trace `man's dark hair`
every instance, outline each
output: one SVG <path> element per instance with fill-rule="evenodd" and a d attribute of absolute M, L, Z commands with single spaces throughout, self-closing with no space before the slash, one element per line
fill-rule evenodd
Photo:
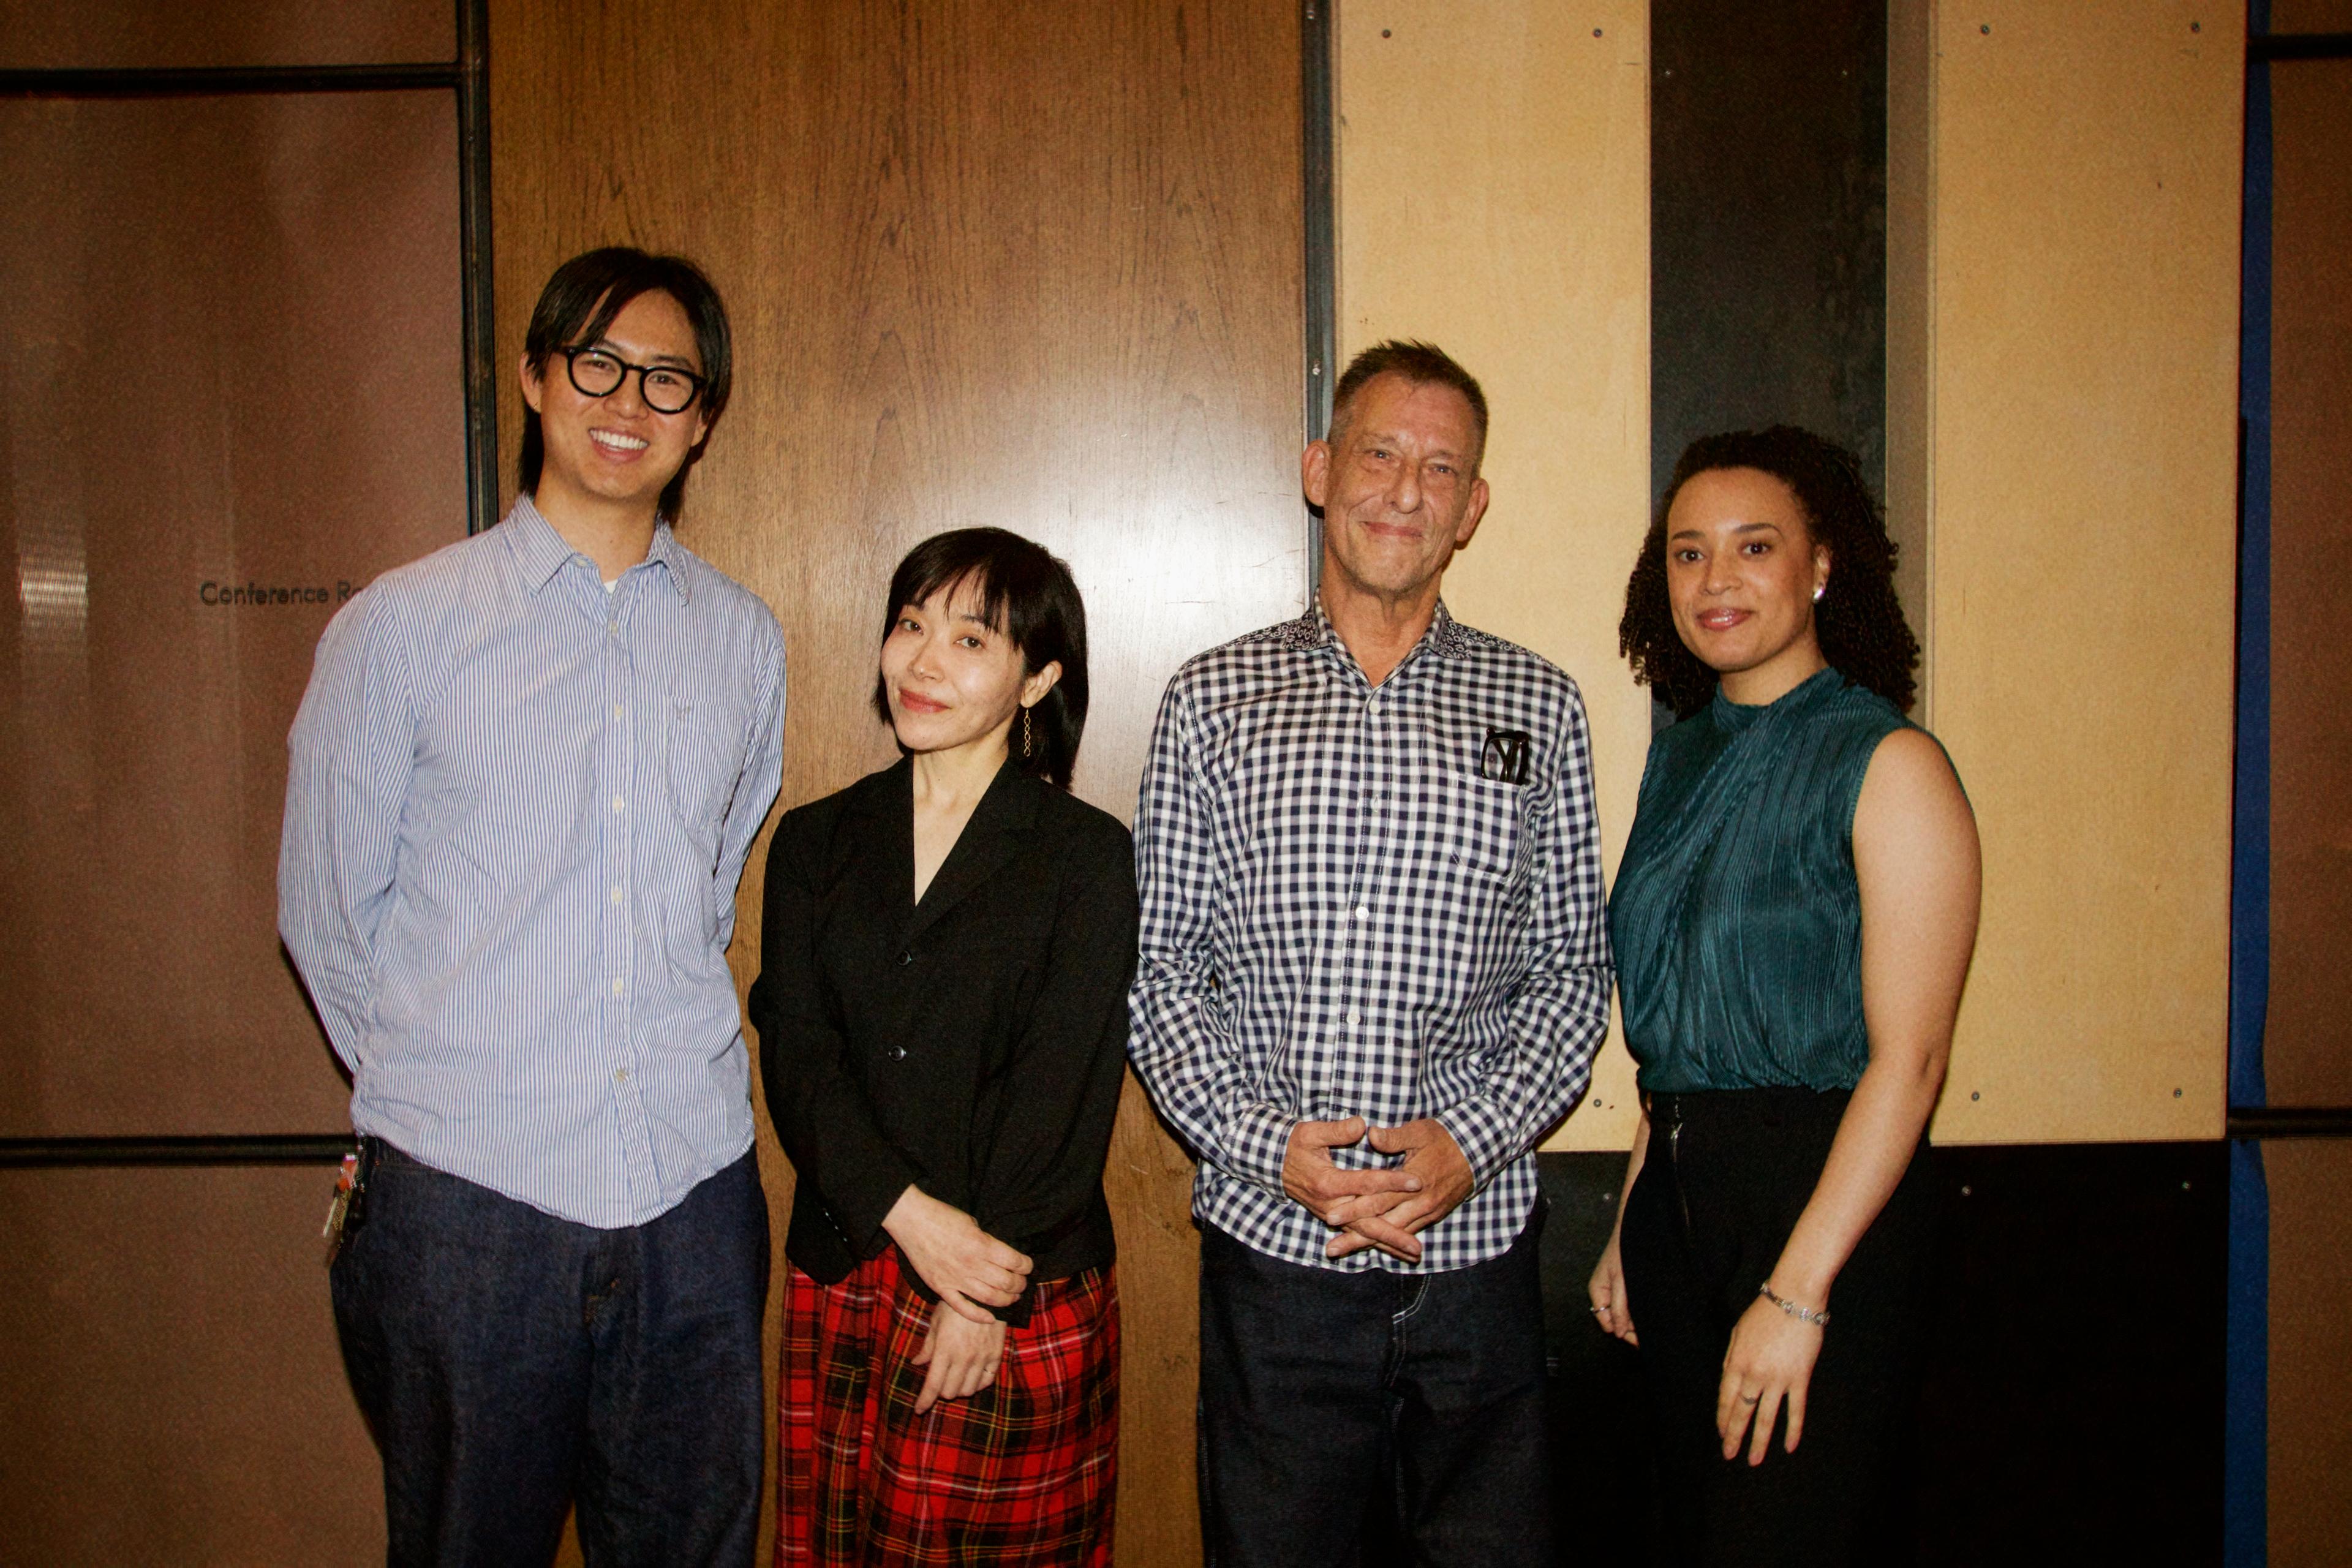
<path fill-rule="evenodd" d="M 1907 711 L 1914 702 L 1919 647 L 1905 618 L 1892 579 L 1898 548 L 1886 533 L 1883 512 L 1853 455 L 1836 444 L 1803 429 L 1785 426 L 1703 437 L 1684 450 L 1629 577 L 1619 645 L 1638 683 L 1645 684 L 1680 717 L 1693 713 L 1711 700 L 1718 677 L 1684 644 L 1674 624 L 1667 584 L 1666 538 L 1669 512 L 1683 485 L 1700 473 L 1732 468 L 1758 469 L 1786 483 L 1799 503 L 1813 542 L 1827 547 L 1832 562 L 1827 589 L 1811 612 L 1822 655 L 1842 674 Z"/>
<path fill-rule="evenodd" d="M 705 434 L 659 496 L 660 515 L 676 523 L 688 472 L 698 459 L 731 391 L 731 339 L 726 311 L 716 289 L 698 266 L 680 257 L 653 254 L 630 247 L 606 247 L 576 256 L 558 268 L 544 286 L 527 329 L 523 351 L 535 374 L 544 381 L 560 349 L 595 343 L 631 300 L 652 290 L 667 293 L 681 306 L 694 332 L 704 385 L 692 409 L 705 419 Z M 519 474 L 521 491 L 534 493 L 543 467 L 544 448 L 540 416 L 525 404 Z"/>
<path fill-rule="evenodd" d="M 1354 411 L 1354 403 L 1364 386 L 1381 374 L 1397 374 L 1414 384 L 1438 384 L 1453 388 L 1467 400 L 1473 414 L 1477 450 L 1470 455 L 1470 474 L 1475 477 L 1482 459 L 1488 422 L 1487 403 L 1476 379 L 1443 350 L 1423 341 L 1391 339 L 1365 349 L 1352 359 L 1335 385 L 1331 416 L 1326 438 L 1335 448 L 1341 443 Z"/>
<path fill-rule="evenodd" d="M 1066 564 L 1030 540 L 998 527 L 979 527 L 943 532 L 919 544 L 898 565 L 891 581 L 881 633 L 886 641 L 904 607 L 923 605 L 942 590 L 968 586 L 976 596 L 979 617 L 1011 640 L 1023 656 L 1024 675 L 1058 661 L 1062 671 L 1055 686 L 1029 710 L 1034 746 L 1024 757 L 1021 742 L 1022 721 L 1016 716 L 1011 745 L 1013 758 L 1023 769 L 1066 790 L 1071 784 L 1088 706 L 1086 620 L 1082 598 Z M 877 672 L 872 705 L 886 724 L 890 722 L 887 686 Z"/>

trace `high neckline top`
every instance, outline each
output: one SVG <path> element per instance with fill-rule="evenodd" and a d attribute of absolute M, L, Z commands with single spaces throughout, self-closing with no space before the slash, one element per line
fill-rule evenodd
<path fill-rule="evenodd" d="M 1717 693 L 1706 708 L 1657 735 L 1651 745 L 1635 818 L 1610 904 L 1627 1037 L 1643 1089 L 1671 1092 L 1769 1087 L 1852 1088 L 1869 1061 L 1860 983 L 1860 903 L 1852 852 L 1852 824 L 1864 776 L 1879 742 L 1908 721 L 1885 700 L 1826 668 L 1768 705 L 1738 705 Z"/>

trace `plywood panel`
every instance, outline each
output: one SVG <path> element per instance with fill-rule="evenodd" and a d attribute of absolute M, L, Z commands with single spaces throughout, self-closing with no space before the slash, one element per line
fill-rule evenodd
<path fill-rule="evenodd" d="M 378 1458 L 348 1392 L 333 1328 L 319 1230 L 331 1184 L 331 1166 L 248 1169 L 0 1172 L 0 1560 L 24 1564 L 176 1563 L 351 1568 L 383 1560 L 384 1535 Z"/>
<path fill-rule="evenodd" d="M 0 870 L 13 909 L 0 960 L 0 1135 L 318 1132 L 345 1126 L 346 1089 L 276 938 L 275 872 L 285 779 L 285 737 L 309 675 L 314 642 L 339 604 L 380 571 L 463 535 L 465 507 L 456 122 L 446 92 L 0 103 L 0 165 L 10 170 L 13 219 L 0 231 L 0 276 L 14 312 L 0 346 L 5 437 L 0 444 L 0 553 L 16 580 L 0 612 Z"/>
<path fill-rule="evenodd" d="M 2242 11 L 2233 5 L 2053 6 L 1998 0 L 1937 9 L 1934 111 L 1932 715 L 1978 809 L 1986 858 L 1983 926 L 1937 1135 L 1950 1142 L 2216 1137 L 2223 1112 L 2231 772 Z"/>
<path fill-rule="evenodd" d="M 2341 1562 L 2352 1531 L 2352 1429 L 2343 1414 L 2352 1393 L 2352 1323 L 2342 1306 L 2352 1295 L 2352 1142 L 2270 1142 L 2263 1152 L 2270 1198 L 2269 1480 L 2269 1562 L 2273 1568 L 2331 1568 Z"/>
<path fill-rule="evenodd" d="M 2271 559 L 2272 668 L 2271 981 L 2263 1060 L 2273 1104 L 2352 1104 L 2352 642 L 2344 636 L 2342 591 L 2331 563 L 2352 558 L 2352 60 L 2277 63 L 2270 70 L 2273 125 Z"/>
<path fill-rule="evenodd" d="M 1390 335 L 1434 340 L 1480 377 L 1493 414 L 1485 468 L 1495 499 L 1480 531 L 1446 576 L 1448 607 L 1464 620 L 1533 648 L 1579 679 L 1591 721 L 1605 862 L 1612 870 L 1629 826 L 1649 733 L 1649 702 L 1616 654 L 1625 579 L 1645 529 L 1650 500 L 1647 13 L 1640 0 L 1555 6 L 1499 0 L 1440 5 L 1423 0 L 1353 0 L 1338 11 L 1339 340 L 1342 357 Z M 1634 1120 L 1631 1060 L 1612 1037 L 1587 1100 L 1549 1147 L 1624 1147 Z"/>
<path fill-rule="evenodd" d="M 0 68 L 126 68 L 339 65 L 447 61 L 455 58 L 455 5 L 449 0 L 341 0 L 323 5 L 312 0 L 253 0 L 191 5 L 180 0 L 76 0 L 68 6 L 40 0 L 0 0 Z"/>
<path fill-rule="evenodd" d="M 1096 690 L 1079 793 L 1126 816 L 1160 687 L 1184 656 L 1297 611 L 1306 574 L 1297 475 L 1300 312 L 1297 16 L 1290 7 L 1138 0 L 1095 5 L 674 0 L 638 7 L 627 30 L 606 27 L 598 5 L 502 0 L 491 16 L 500 357 L 510 364 L 541 279 L 568 253 L 622 239 L 698 256 L 729 297 L 740 334 L 738 396 L 689 489 L 681 538 L 764 595 L 784 624 L 791 659 L 784 804 L 836 789 L 892 754 L 867 706 L 888 570 L 909 544 L 950 526 L 998 523 L 1034 536 L 1069 559 L 1089 605 Z M 1194 1238 L 1185 1216 L 1189 1168 L 1129 1087 L 1108 1177 L 1120 1240 L 1126 1346 L 1119 1534 L 1122 1564 L 1198 1561 L 1192 1474 Z M 756 854 L 733 951 L 740 981 L 757 954 L 760 878 Z M 764 1132 L 762 1163 L 781 1225 L 790 1173 Z"/>

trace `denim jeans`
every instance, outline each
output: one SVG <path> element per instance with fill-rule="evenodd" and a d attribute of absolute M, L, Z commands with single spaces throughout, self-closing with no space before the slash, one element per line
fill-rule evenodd
<path fill-rule="evenodd" d="M 1553 1561 L 1545 1423 L 1545 1363 L 1538 1252 L 1540 1205 L 1509 1251 L 1477 1266 L 1444 1273 L 1345 1272 L 1277 1261 L 1208 1226 L 1202 1245 L 1201 1481 L 1206 1558 L 1216 1568 L 1346 1568 L 1363 1560 L 1362 1521 L 1368 1513 L 1392 1513 L 1415 1563 L 1503 1568 Z"/>
<path fill-rule="evenodd" d="M 752 1154 L 699 1184 L 680 1205 L 645 1225 L 606 1231 L 566 1221 L 423 1164 L 372 1139 L 362 1214 L 331 1270 L 334 1307 L 349 1377 L 383 1454 L 391 1566 L 546 1564 L 558 1547 L 567 1508 L 576 1501 L 581 1546 L 591 1567 L 710 1565 L 747 1568 L 753 1557 L 763 1453 L 761 1337 L 770 1244 L 765 1204 Z"/>

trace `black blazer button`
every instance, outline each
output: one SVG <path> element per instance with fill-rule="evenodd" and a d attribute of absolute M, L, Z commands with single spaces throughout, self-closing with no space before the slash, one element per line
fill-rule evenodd
<path fill-rule="evenodd" d="M 895 1061 L 903 1060 L 907 1055 L 907 1051 L 903 1046 L 895 1045 L 890 1047 L 887 1053 L 890 1058 Z"/>
<path fill-rule="evenodd" d="M 913 958 L 912 951 L 902 951 L 899 961 L 902 966 L 911 964 Z"/>

